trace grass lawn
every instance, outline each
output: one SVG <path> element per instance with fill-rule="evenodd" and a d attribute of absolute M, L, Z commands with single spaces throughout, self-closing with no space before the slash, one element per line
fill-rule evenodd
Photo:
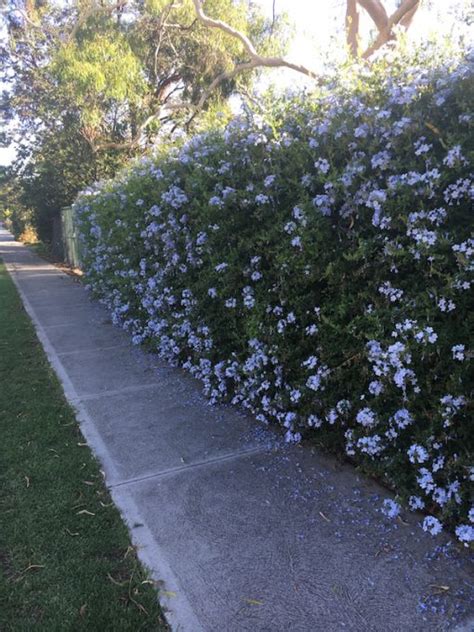
<path fill-rule="evenodd" d="M 155 589 L 138 561 L 125 527 L 104 486 L 98 464 L 85 444 L 72 409 L 65 400 L 59 382 L 49 365 L 14 286 L 0 261 L 0 630 L 28 631 L 35 629 L 48 631 L 81 630 L 120 631 L 167 630 L 156 597 Z"/>

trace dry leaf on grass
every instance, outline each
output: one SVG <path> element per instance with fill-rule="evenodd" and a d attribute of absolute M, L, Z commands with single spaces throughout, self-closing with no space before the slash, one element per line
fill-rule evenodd
<path fill-rule="evenodd" d="M 14 581 L 17 582 L 21 581 L 24 577 L 27 572 L 32 571 L 36 571 L 46 567 L 43 565 L 31 564 L 26 568 L 20 572 Z"/>
<path fill-rule="evenodd" d="M 79 532 L 73 532 L 66 528 L 65 530 L 67 534 L 73 537 L 79 536 L 80 535 Z"/>
<path fill-rule="evenodd" d="M 129 581 L 126 580 L 126 581 L 121 582 L 113 578 L 111 574 L 107 572 L 107 576 L 110 581 L 114 584 L 121 587 L 125 586 L 129 584 Z"/>

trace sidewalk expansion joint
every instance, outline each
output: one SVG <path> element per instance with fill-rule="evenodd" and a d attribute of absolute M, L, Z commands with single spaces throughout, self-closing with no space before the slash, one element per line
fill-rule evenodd
<path fill-rule="evenodd" d="M 38 289 L 29 289 L 28 294 L 33 296 L 33 301 L 37 297 L 42 295 L 46 295 L 47 293 L 51 291 L 51 288 L 40 288 Z M 20 285 L 29 282 L 36 280 L 35 277 L 22 277 L 21 270 L 20 272 L 17 270 Z M 53 289 L 66 290 L 71 291 L 75 293 L 79 293 L 83 294 L 83 292 L 80 288 L 76 289 L 76 288 L 72 289 L 68 286 L 63 286 Z"/>
<path fill-rule="evenodd" d="M 77 319 L 65 321 L 60 323 L 51 324 L 41 323 L 44 330 L 60 327 L 66 327 L 64 326 L 72 327 L 77 326 L 84 322 L 84 320 L 80 318 L 75 318 Z M 88 325 L 97 324 L 102 324 L 93 319 L 88 321 Z M 36 309 L 41 309 L 41 306 L 37 306 Z M 33 309 L 36 308 L 32 305 Z"/>
<path fill-rule="evenodd" d="M 126 342 L 124 343 L 100 347 L 86 348 L 76 349 L 68 351 L 61 352 L 57 352 L 58 357 L 67 356 L 88 353 L 96 351 L 105 351 L 124 348 L 131 348 L 131 344 Z"/>
<path fill-rule="evenodd" d="M 38 292 L 36 295 L 30 302 L 36 309 L 42 309 L 50 307 L 51 303 L 51 296 L 52 292 L 50 289 L 45 291 L 49 294 L 49 304 L 46 296 L 41 296 L 41 301 L 38 301 Z M 64 306 L 68 309 L 78 309 L 88 304 L 83 300 L 78 300 L 74 299 L 74 300 Z M 91 304 L 90 304 L 93 308 L 95 307 Z M 68 322 L 64 324 L 69 324 Z M 29 294 L 28 289 L 27 292 Z"/>
<path fill-rule="evenodd" d="M 74 396 L 74 402 L 82 402 L 93 401 L 99 399 L 110 397 L 123 394 L 130 393 L 138 392 L 155 388 L 160 387 L 160 383 L 155 381 L 147 384 L 142 384 L 134 386 L 123 387 L 118 389 L 114 389 L 106 390 L 100 392 Z"/>
<path fill-rule="evenodd" d="M 201 468 L 218 463 L 236 460 L 248 456 L 262 454 L 272 451 L 276 451 L 278 447 L 269 448 L 259 447 L 238 450 L 229 454 L 219 456 L 191 463 L 173 467 L 154 473 L 148 474 L 141 476 L 114 483 L 109 483 L 108 486 L 111 490 L 121 487 L 154 479 L 160 479 L 170 475 L 176 474 L 197 468 Z"/>

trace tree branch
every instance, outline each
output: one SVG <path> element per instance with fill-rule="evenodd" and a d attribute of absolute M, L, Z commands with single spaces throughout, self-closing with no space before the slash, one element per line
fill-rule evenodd
<path fill-rule="evenodd" d="M 272 9 L 272 16 L 271 33 L 273 36 L 274 30 L 276 19 L 276 0 L 273 0 Z"/>
<path fill-rule="evenodd" d="M 384 6 L 380 0 L 358 0 L 358 2 L 363 9 L 368 13 L 372 20 L 375 24 L 379 32 L 386 28 L 388 20 L 388 16 Z"/>
<path fill-rule="evenodd" d="M 57 36 L 57 31 L 51 26 L 42 24 L 38 24 L 32 20 L 29 16 L 26 11 L 19 8 L 15 10 L 24 20 L 27 24 L 35 29 L 40 31 L 44 34 L 48 34 L 53 36 Z"/>
<path fill-rule="evenodd" d="M 223 72 L 215 78 L 205 92 L 201 96 L 196 108 L 196 113 L 202 108 L 212 92 L 222 83 L 227 80 L 230 81 L 238 74 L 246 70 L 252 70 L 258 66 L 258 62 L 253 61 L 238 64 L 230 71 Z"/>
<path fill-rule="evenodd" d="M 305 66 L 300 64 L 296 64 L 280 57 L 266 57 L 259 54 L 250 40 L 245 34 L 223 21 L 211 18 L 204 13 L 202 4 L 202 0 L 193 0 L 194 5 L 197 17 L 201 23 L 208 27 L 218 29 L 228 34 L 241 42 L 245 50 L 253 63 L 253 67 L 286 67 L 310 77 L 314 79 L 318 78 L 317 74 Z M 236 68 L 242 66 L 242 64 L 238 64 Z"/>
<path fill-rule="evenodd" d="M 346 15 L 345 19 L 346 27 L 346 39 L 350 54 L 354 57 L 358 57 L 359 14 L 357 10 L 357 0 L 347 0 L 346 5 Z"/>
<path fill-rule="evenodd" d="M 393 27 L 398 24 L 403 24 L 404 20 L 407 27 L 408 27 L 419 6 L 420 0 L 404 0 L 396 11 L 388 18 L 386 26 L 380 31 L 378 36 L 373 44 L 369 46 L 363 54 L 362 58 L 367 59 L 377 50 L 390 40 L 393 38 Z"/>
<path fill-rule="evenodd" d="M 414 17 L 419 7 L 419 4 L 417 4 L 401 18 L 400 23 L 400 25 L 404 26 L 407 30 L 411 24 Z"/>
<path fill-rule="evenodd" d="M 160 51 L 162 43 L 164 28 L 168 26 L 167 21 L 174 3 L 174 0 L 171 1 L 165 8 L 163 12 L 160 16 L 158 20 L 158 26 L 159 30 L 158 35 L 158 40 L 157 44 L 155 48 L 154 57 L 154 74 L 156 79 L 158 72 L 158 55 Z"/>

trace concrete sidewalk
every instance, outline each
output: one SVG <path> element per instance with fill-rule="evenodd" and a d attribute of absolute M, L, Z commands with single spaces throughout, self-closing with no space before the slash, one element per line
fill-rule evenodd
<path fill-rule="evenodd" d="M 90 300 L 80 283 L 30 252 L 0 228 L 0 254 L 19 289 L 26 308 L 68 398 L 75 408 L 84 435 L 101 462 L 114 499 L 127 523 L 140 556 L 162 588 L 160 598 L 173 629 L 185 632 L 290 632 L 474 630 L 473 579 L 467 554 L 445 535 L 434 539 L 419 528 L 420 515 L 409 514 L 404 522 L 386 520 L 379 510 L 387 492 L 352 469 L 305 446 L 285 447 L 279 436 L 231 408 L 208 406 L 193 378 L 132 346 L 127 335 L 112 326 L 106 310 Z"/>

